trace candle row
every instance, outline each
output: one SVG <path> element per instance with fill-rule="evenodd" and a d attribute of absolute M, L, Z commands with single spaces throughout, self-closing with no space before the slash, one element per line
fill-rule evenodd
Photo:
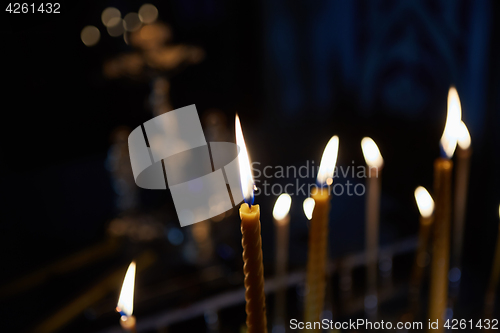
<path fill-rule="evenodd" d="M 428 260 L 428 245 L 432 239 L 431 273 L 429 317 L 432 321 L 440 320 L 439 331 L 443 331 L 444 316 L 448 301 L 448 280 L 451 240 L 451 196 L 453 163 L 451 159 L 458 143 L 459 148 L 455 198 L 453 260 L 454 267 L 459 270 L 463 237 L 465 208 L 470 154 L 470 136 L 465 125 L 461 120 L 460 100 L 454 87 L 449 90 L 447 122 L 440 143 L 442 155 L 434 162 L 434 201 L 426 188 L 418 187 L 415 191 L 415 196 L 421 216 L 416 258 L 410 282 L 410 297 L 413 313 L 417 312 L 418 296 L 423 274 L 424 262 Z M 238 157 L 241 187 L 244 201 L 239 210 L 241 221 L 245 294 L 248 333 L 267 333 L 267 325 L 260 215 L 260 206 L 254 203 L 254 184 L 250 162 L 239 118 L 236 116 L 235 124 L 236 142 L 240 150 Z M 333 183 L 333 176 L 338 154 L 339 140 L 337 136 L 332 136 L 323 153 L 317 177 L 317 186 L 303 204 L 304 211 L 310 222 L 308 248 L 304 318 L 306 322 L 318 322 L 324 307 L 326 284 L 326 268 L 328 252 L 328 227 L 330 207 L 330 195 L 328 186 Z M 371 138 L 363 138 L 361 145 L 364 157 L 369 169 L 367 181 L 366 212 L 366 240 L 367 288 L 365 306 L 368 315 L 377 313 L 377 289 L 381 176 L 384 161 L 376 144 Z M 289 212 L 292 197 L 285 193 L 278 197 L 273 211 L 276 233 L 276 270 L 277 282 L 281 287 L 277 289 L 275 314 L 277 323 L 284 324 L 286 274 L 288 258 Z M 117 308 L 121 316 L 121 324 L 124 329 L 135 332 L 135 319 L 133 315 L 133 288 L 136 264 L 132 262 L 127 271 Z M 495 288 L 500 275 L 500 269 L 495 269 L 489 289 Z M 494 260 L 500 260 L 500 247 Z"/>

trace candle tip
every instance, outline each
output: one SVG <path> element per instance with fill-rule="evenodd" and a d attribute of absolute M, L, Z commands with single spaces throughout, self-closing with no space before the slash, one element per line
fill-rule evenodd
<path fill-rule="evenodd" d="M 465 150 L 469 148 L 471 144 L 471 137 L 467 127 L 463 121 L 462 120 L 459 127 L 458 140 L 458 146 L 463 150 Z"/>
<path fill-rule="evenodd" d="M 315 201 L 313 198 L 309 197 L 310 198 L 306 198 L 303 203 L 303 209 L 306 216 L 308 220 L 311 220 L 315 205 Z"/>
<path fill-rule="evenodd" d="M 240 150 L 238 156 L 238 160 L 240 175 L 240 183 L 243 196 L 245 202 L 250 206 L 253 204 L 254 198 L 254 187 L 255 187 L 252 174 L 250 162 L 245 142 L 242 131 L 240 120 L 237 114 L 235 118 L 235 123 L 236 143 Z"/>
<path fill-rule="evenodd" d="M 420 186 L 415 189 L 415 190 L 414 194 L 420 214 L 425 218 L 429 217 L 433 214 L 434 210 L 434 202 L 431 195 L 429 193 L 424 187 Z"/>
<path fill-rule="evenodd" d="M 327 185 L 331 185 L 333 182 L 333 177 L 337 159 L 339 146 L 339 140 L 338 136 L 333 136 L 329 141 L 326 146 L 323 153 L 317 177 L 317 182 L 320 187 L 323 187 Z"/>
<path fill-rule="evenodd" d="M 273 215 L 274 219 L 278 220 L 282 220 L 284 218 L 288 215 L 291 205 L 292 200 L 290 195 L 286 193 L 282 193 L 277 199 L 275 205 L 274 204 Z"/>
<path fill-rule="evenodd" d="M 371 168 L 381 168 L 384 162 L 383 158 L 377 145 L 374 140 L 369 137 L 364 137 L 361 142 L 362 149 L 365 160 L 367 165 Z"/>
<path fill-rule="evenodd" d="M 448 158 L 452 157 L 454 153 L 456 148 L 459 135 L 461 120 L 461 105 L 459 97 L 456 88 L 452 86 L 449 90 L 448 99 L 447 113 L 447 117 L 445 127 L 440 141 L 440 145 L 442 149 L 442 157 Z"/>
<path fill-rule="evenodd" d="M 117 306 L 117 310 L 119 311 L 121 315 L 130 316 L 133 314 L 134 290 L 136 267 L 135 261 L 132 261 L 128 268 L 124 279 Z"/>

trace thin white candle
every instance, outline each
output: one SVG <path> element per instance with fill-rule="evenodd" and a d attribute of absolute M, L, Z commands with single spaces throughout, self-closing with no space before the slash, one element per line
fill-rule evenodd
<path fill-rule="evenodd" d="M 461 261 L 463 246 L 463 241 L 465 224 L 465 220 L 467 201 L 467 194 L 469 179 L 471 151 L 471 138 L 468 130 L 463 120 L 460 125 L 460 129 L 458 135 L 458 145 L 456 162 L 455 185 L 454 209 L 453 238 L 452 268 L 461 269 Z"/>
<path fill-rule="evenodd" d="M 365 137 L 361 143 L 364 157 L 369 169 L 367 173 L 367 188 L 365 220 L 366 226 L 365 233 L 367 269 L 366 271 L 367 285 L 367 293 L 365 301 L 365 309 L 369 314 L 374 315 L 377 311 L 377 306 L 378 302 L 377 295 L 377 279 L 378 271 L 377 267 L 378 261 L 379 233 L 380 204 L 381 184 L 381 172 L 384 162 L 377 145 L 371 138 Z"/>
<path fill-rule="evenodd" d="M 290 209 L 292 200 L 289 194 L 283 193 L 277 198 L 273 211 L 274 222 L 276 235 L 276 278 L 278 286 L 276 293 L 275 308 L 275 324 L 280 325 L 284 324 L 286 313 L 286 278 L 288 261 L 289 231 L 290 218 L 288 213 Z"/>

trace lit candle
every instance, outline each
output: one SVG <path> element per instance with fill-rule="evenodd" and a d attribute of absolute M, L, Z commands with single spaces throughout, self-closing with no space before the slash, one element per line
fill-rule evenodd
<path fill-rule="evenodd" d="M 246 322 L 249 333 L 267 333 L 267 325 L 266 310 L 264 288 L 264 272 L 262 256 L 260 213 L 259 205 L 253 205 L 254 193 L 254 183 L 247 151 L 238 116 L 236 116 L 236 142 L 239 147 L 240 151 L 238 158 L 241 185 L 243 196 L 245 202 L 240 206 L 240 211 L 243 253 L 245 284 L 246 313 L 247 317 Z"/>
<path fill-rule="evenodd" d="M 337 136 L 333 136 L 329 141 L 323 153 L 317 177 L 317 183 L 319 187 L 310 194 L 315 203 L 311 218 L 309 232 L 308 255 L 306 281 L 305 320 L 307 322 L 319 321 L 324 306 L 326 289 L 326 271 L 328 240 L 328 226 L 330 207 L 330 199 L 329 190 L 327 186 L 333 184 L 333 175 L 338 154 L 339 140 Z"/>
<path fill-rule="evenodd" d="M 461 260 L 463 245 L 463 239 L 465 224 L 465 219 L 467 200 L 467 194 L 469 178 L 470 162 L 470 158 L 472 153 L 471 144 L 471 138 L 468 130 L 464 122 L 461 121 L 458 140 L 458 147 L 456 153 L 455 190 L 454 205 L 453 242 L 452 267 L 459 269 L 461 268 Z"/>
<path fill-rule="evenodd" d="M 498 234 L 496 244 L 496 248 L 494 256 L 493 265 L 488 288 L 485 300 L 485 314 L 484 319 L 492 319 L 493 312 L 495 304 L 495 300 L 496 292 L 500 278 L 500 226 L 499 224 Z M 499 218 L 500 216 L 500 205 L 499 207 Z"/>
<path fill-rule="evenodd" d="M 285 319 L 286 297 L 286 280 L 288 257 L 289 235 L 289 227 L 290 219 L 289 212 L 292 200 L 289 194 L 283 193 L 277 198 L 273 211 L 274 222 L 276 235 L 276 276 L 278 287 L 276 292 L 275 309 L 276 325 L 283 325 L 283 320 Z"/>
<path fill-rule="evenodd" d="M 304 200 L 303 205 L 304 214 L 305 214 L 308 220 L 311 220 L 312 218 L 313 211 L 315 206 L 315 202 L 314 199 L 309 197 Z"/>
<path fill-rule="evenodd" d="M 448 288 L 448 275 L 450 255 L 451 209 L 451 180 L 453 165 L 451 160 L 457 144 L 458 132 L 461 120 L 461 109 L 459 97 L 455 88 L 451 86 L 448 96 L 448 105 L 446 125 L 440 142 L 443 155 L 434 162 L 434 189 L 435 201 L 434 226 L 431 268 L 431 276 L 429 314 L 429 320 L 434 321 L 439 320 L 439 324 L 437 332 L 444 332 L 444 327 L 445 315 L 447 306 Z"/>
<path fill-rule="evenodd" d="M 410 298 L 412 305 L 412 315 L 416 316 L 419 306 L 419 300 L 422 278 L 425 266 L 428 264 L 429 257 L 428 248 L 428 244 L 430 229 L 433 222 L 434 202 L 428 191 L 424 187 L 420 186 L 416 188 L 414 193 L 420 215 L 419 234 L 417 247 L 410 285 Z"/>
<path fill-rule="evenodd" d="M 365 220 L 365 241 L 367 265 L 366 273 L 367 285 L 367 293 L 365 301 L 365 310 L 372 315 L 376 313 L 378 301 L 377 294 L 377 278 L 378 272 L 377 268 L 378 256 L 379 230 L 381 181 L 381 172 L 384 162 L 377 145 L 370 137 L 364 137 L 361 143 L 363 154 L 368 167 L 367 180 L 367 188 Z"/>
<path fill-rule="evenodd" d="M 136 265 L 134 261 L 129 265 L 123 283 L 118 302 L 116 310 L 121 314 L 120 324 L 124 330 L 135 333 L 136 331 L 136 320 L 133 315 L 134 289 L 136 269 Z"/>

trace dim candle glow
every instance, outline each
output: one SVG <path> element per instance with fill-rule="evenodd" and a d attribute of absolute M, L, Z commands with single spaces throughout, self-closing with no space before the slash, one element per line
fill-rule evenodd
<path fill-rule="evenodd" d="M 254 183 L 249 158 L 238 115 L 236 115 L 235 124 L 236 139 L 236 143 L 240 149 L 240 153 L 238 155 L 238 161 L 240 173 L 240 182 L 243 196 L 245 202 L 251 206 L 253 204 L 254 196 Z"/>
<path fill-rule="evenodd" d="M 420 186 L 418 187 L 417 187 L 414 193 L 418 208 L 422 217 L 426 218 L 431 216 L 433 214 L 434 210 L 434 201 L 429 193 L 424 187 Z"/>
<path fill-rule="evenodd" d="M 117 310 L 124 315 L 128 317 L 132 316 L 133 312 L 134 292 L 135 277 L 136 271 L 136 265 L 133 261 L 128 268 L 124 279 L 117 306 Z"/>
<path fill-rule="evenodd" d="M 289 212 L 291 206 L 291 202 L 292 200 L 290 195 L 286 193 L 282 193 L 278 198 L 276 201 L 273 211 L 273 217 L 278 221 L 283 220 Z"/>
<path fill-rule="evenodd" d="M 461 123 L 461 105 L 459 97 L 456 88 L 452 86 L 449 90 L 448 101 L 447 118 L 444 130 L 440 143 L 443 151 L 447 158 L 451 158 L 455 151 L 459 135 Z"/>
<path fill-rule="evenodd" d="M 331 185 L 332 181 L 338 154 L 339 140 L 338 136 L 333 136 L 329 141 L 323 153 L 317 177 L 317 182 L 319 186 Z"/>
<path fill-rule="evenodd" d="M 459 127 L 458 140 L 458 145 L 461 149 L 465 150 L 469 148 L 471 144 L 471 139 L 469 131 L 468 131 L 467 127 L 463 121 L 462 120 Z"/>
<path fill-rule="evenodd" d="M 310 198 L 306 198 L 303 203 L 303 209 L 306 216 L 309 221 L 310 219 L 311 221 L 313 212 L 315 205 L 315 201 L 313 198 L 309 197 Z"/>
<path fill-rule="evenodd" d="M 370 168 L 374 167 L 375 168 L 381 168 L 384 162 L 382 156 L 378 147 L 372 139 L 368 137 L 364 137 L 361 142 L 362 149 L 363 153 L 366 163 Z"/>

